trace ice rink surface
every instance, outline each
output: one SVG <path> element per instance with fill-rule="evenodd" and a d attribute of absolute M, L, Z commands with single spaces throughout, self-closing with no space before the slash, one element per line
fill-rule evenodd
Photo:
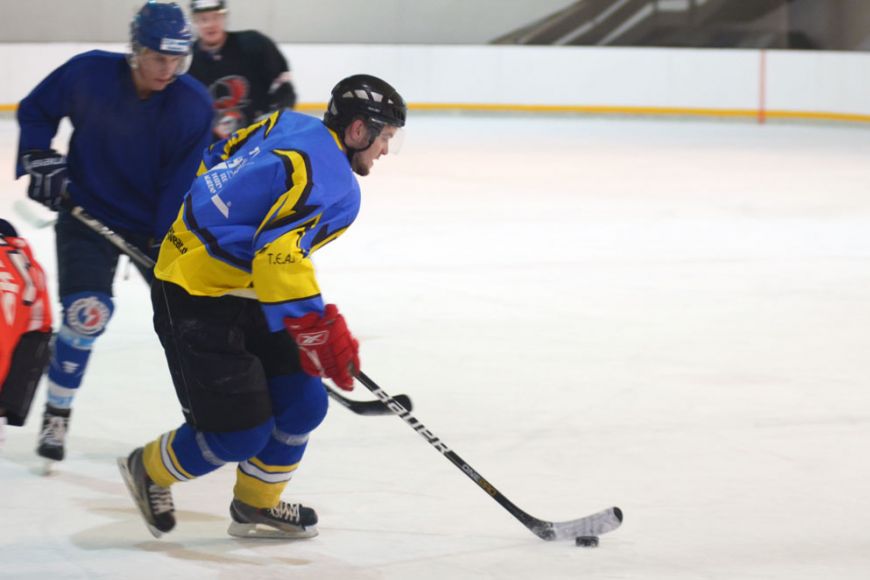
<path fill-rule="evenodd" d="M 866 580 L 870 571 L 870 129 L 852 127 L 613 119 L 412 115 L 402 153 L 379 160 L 372 176 L 362 179 L 363 210 L 350 232 L 315 255 L 324 297 L 340 306 L 360 340 L 364 370 L 388 392 L 410 394 L 418 418 L 520 507 L 540 518 L 563 521 L 618 504 L 625 512 L 625 524 L 593 550 L 538 540 L 397 417 L 359 417 L 334 404 L 284 498 L 316 507 L 321 519 L 319 538 L 296 542 L 238 540 L 225 534 L 235 471 L 230 466 L 199 480 L 173 487 L 179 525 L 170 535 L 154 541 L 138 516 L 115 467 L 115 458 L 180 424 L 181 416 L 151 321 L 146 288 L 134 270 L 116 280 L 116 315 L 94 355 L 72 418 L 67 459 L 47 478 L 33 452 L 44 393 L 41 388 L 26 428 L 9 430 L 0 461 L 0 578 L 416 579 Z M 0 120 L 0 214 L 15 220 L 53 276 L 53 231 L 28 228 L 11 213 L 12 201 L 23 197 L 24 183 L 11 180 L 17 130 L 13 120 Z M 350 396 L 371 398 L 361 385 Z"/>

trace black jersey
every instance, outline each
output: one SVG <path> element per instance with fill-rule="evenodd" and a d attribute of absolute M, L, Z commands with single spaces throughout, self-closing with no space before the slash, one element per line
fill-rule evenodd
<path fill-rule="evenodd" d="M 195 44 L 192 62 L 189 73 L 208 87 L 214 103 L 215 115 L 213 127 L 215 140 L 226 138 L 237 129 L 247 126 L 263 115 L 280 108 L 293 107 L 296 101 L 295 91 L 291 82 L 287 61 L 274 43 L 266 36 L 256 31 L 228 32 L 224 45 L 217 52 L 203 50 L 199 41 Z"/>

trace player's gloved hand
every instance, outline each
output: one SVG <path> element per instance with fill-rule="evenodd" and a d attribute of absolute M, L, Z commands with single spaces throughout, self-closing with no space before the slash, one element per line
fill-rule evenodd
<path fill-rule="evenodd" d="M 310 375 L 329 378 L 344 390 L 352 390 L 354 386 L 354 378 L 360 367 L 358 352 L 358 342 L 351 334 L 347 327 L 345 320 L 334 304 L 328 304 L 322 316 L 313 312 L 298 318 L 285 318 L 284 323 L 300 350 L 300 359 L 303 370 Z"/>
<path fill-rule="evenodd" d="M 31 150 L 24 153 L 21 159 L 23 167 L 30 176 L 30 183 L 28 187 L 28 197 L 44 205 L 54 211 L 58 210 L 63 200 L 69 182 L 67 168 L 66 157 L 53 150 Z"/>

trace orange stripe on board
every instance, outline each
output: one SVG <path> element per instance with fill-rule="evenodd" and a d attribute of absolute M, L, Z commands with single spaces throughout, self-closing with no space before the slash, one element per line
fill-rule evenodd
<path fill-rule="evenodd" d="M 479 112 L 566 113 L 617 115 L 688 116 L 722 118 L 758 118 L 759 109 L 678 108 L 673 107 L 593 106 L 500 104 L 460 103 L 410 103 L 409 108 L 413 111 L 460 111 Z M 860 114 L 810 111 L 785 111 L 769 110 L 764 108 L 764 120 L 773 118 L 799 120 L 811 120 L 862 123 L 870 123 L 870 114 Z M 326 103 L 301 103 L 296 106 L 296 111 L 320 114 L 326 107 Z M 0 105 L 0 111 L 16 111 L 17 105 Z"/>

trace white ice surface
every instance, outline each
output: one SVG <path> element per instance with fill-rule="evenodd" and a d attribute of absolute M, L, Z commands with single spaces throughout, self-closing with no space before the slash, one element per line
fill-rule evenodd
<path fill-rule="evenodd" d="M 181 417 L 151 322 L 146 288 L 135 273 L 116 281 L 117 313 L 95 352 L 70 425 L 69 456 L 50 478 L 37 475 L 41 464 L 33 452 L 44 393 L 41 388 L 26 428 L 11 429 L 0 457 L 0 578 L 491 579 L 799 580 L 870 579 L 870 131 L 857 128 L 563 118 L 412 116 L 402 154 L 382 159 L 363 185 L 363 210 L 350 232 L 315 255 L 324 296 L 340 306 L 361 342 L 363 368 L 388 392 L 412 395 L 417 417 L 519 506 L 538 517 L 563 521 L 616 504 L 625 510 L 625 524 L 592 550 L 538 540 L 396 417 L 363 418 L 334 405 L 284 497 L 314 506 L 321 516 L 320 537 L 293 543 L 233 539 L 225 533 L 234 474 L 231 467 L 174 488 L 179 526 L 162 540 L 152 540 L 131 503 L 114 464 L 114 458 L 178 425 Z M 52 230 L 31 230 L 11 213 L 12 201 L 23 197 L 24 183 L 11 180 L 17 128 L 8 118 L 0 122 L 0 214 L 14 219 L 52 275 L 55 271 Z M 370 398 L 361 385 L 351 396 Z"/>

